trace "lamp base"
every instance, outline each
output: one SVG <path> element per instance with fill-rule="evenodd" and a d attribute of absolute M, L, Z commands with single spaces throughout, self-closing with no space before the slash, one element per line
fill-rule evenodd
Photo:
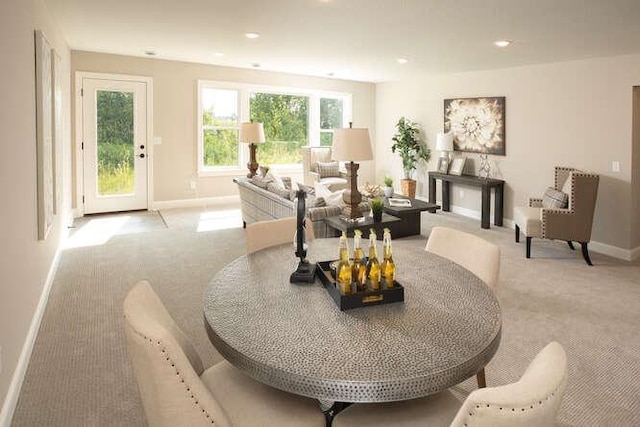
<path fill-rule="evenodd" d="M 249 143 L 250 155 L 250 160 L 247 164 L 248 170 L 249 168 L 249 172 L 247 175 L 248 178 L 251 178 L 256 175 L 256 171 L 257 171 L 259 165 L 256 160 L 256 144 L 252 143 L 250 145 Z"/>
<path fill-rule="evenodd" d="M 359 168 L 359 164 L 352 162 L 346 164 L 348 187 L 343 194 L 343 199 L 346 205 L 343 209 L 343 215 L 350 220 L 356 221 L 363 216 L 362 212 L 359 205 L 362 200 L 362 196 L 357 187 L 357 172 Z"/>

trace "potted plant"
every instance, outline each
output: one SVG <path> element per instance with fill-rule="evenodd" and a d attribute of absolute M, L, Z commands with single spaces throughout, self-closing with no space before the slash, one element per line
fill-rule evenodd
<path fill-rule="evenodd" d="M 374 222 L 379 222 L 382 220 L 382 216 L 384 204 L 382 199 L 380 197 L 371 198 L 369 202 L 371 209 Z"/>
<path fill-rule="evenodd" d="M 391 147 L 392 153 L 398 152 L 402 160 L 405 177 L 401 182 L 403 194 L 410 197 L 415 197 L 416 181 L 412 179 L 412 175 L 417 166 L 420 161 L 428 162 L 430 158 L 430 149 L 420 141 L 420 130 L 418 124 L 403 117 L 401 117 L 396 125 L 396 134 L 391 138 L 394 142 Z"/>
<path fill-rule="evenodd" d="M 389 198 L 393 196 L 394 191 L 393 186 L 393 179 L 389 176 L 385 176 L 384 181 L 385 188 L 384 189 L 384 193 L 385 197 Z"/>

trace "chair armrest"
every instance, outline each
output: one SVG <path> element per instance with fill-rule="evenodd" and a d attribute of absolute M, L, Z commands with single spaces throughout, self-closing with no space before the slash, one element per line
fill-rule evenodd
<path fill-rule="evenodd" d="M 316 172 L 311 172 L 311 170 L 308 174 L 311 179 L 311 184 L 313 184 L 320 181 L 320 174 Z"/>
<path fill-rule="evenodd" d="M 574 210 L 566 209 L 546 209 L 541 209 L 542 235 L 543 238 L 569 241 L 588 242 L 591 236 L 591 224 L 579 217 Z"/>
<path fill-rule="evenodd" d="M 345 170 L 340 170 L 339 173 L 341 178 L 347 179 L 347 171 Z"/>
<path fill-rule="evenodd" d="M 528 207 L 542 208 L 542 199 L 540 198 L 535 198 L 531 197 L 529 198 L 528 199 Z"/>

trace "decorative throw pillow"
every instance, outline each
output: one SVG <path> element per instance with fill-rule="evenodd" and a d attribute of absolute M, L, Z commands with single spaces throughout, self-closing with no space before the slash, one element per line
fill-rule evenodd
<path fill-rule="evenodd" d="M 256 175 L 249 180 L 253 183 L 253 184 L 261 188 L 266 189 L 268 184 L 273 181 L 272 180 L 271 178 L 263 177 Z"/>
<path fill-rule="evenodd" d="M 276 194 L 288 200 L 290 200 L 291 195 L 291 191 L 288 189 L 279 187 L 275 181 L 271 182 L 269 182 L 266 189 L 271 192 Z"/>
<path fill-rule="evenodd" d="M 316 183 L 314 186 L 315 192 L 317 198 L 323 198 L 327 206 L 344 206 L 343 195 L 345 189 L 334 192 L 331 192 L 327 187 L 320 183 Z"/>
<path fill-rule="evenodd" d="M 317 167 L 317 171 L 321 178 L 334 177 L 340 177 L 339 167 L 339 163 L 336 161 L 332 162 L 318 162 Z"/>
<path fill-rule="evenodd" d="M 550 209 L 563 209 L 567 208 L 568 204 L 568 196 L 567 194 L 552 187 L 549 187 L 545 192 L 542 199 L 542 207 Z"/>
<path fill-rule="evenodd" d="M 302 190 L 304 190 L 307 195 L 315 195 L 315 191 L 314 187 L 310 186 L 300 183 L 296 183 L 298 188 Z"/>
<path fill-rule="evenodd" d="M 286 189 L 285 185 L 282 178 L 278 172 L 278 171 L 271 167 L 268 171 L 266 175 L 266 178 L 270 178 L 280 189 Z"/>

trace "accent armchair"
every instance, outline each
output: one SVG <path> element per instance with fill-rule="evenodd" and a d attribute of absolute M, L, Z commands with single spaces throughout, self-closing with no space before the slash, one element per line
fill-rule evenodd
<path fill-rule="evenodd" d="M 347 188 L 347 184 L 346 171 L 339 170 L 339 162 L 332 160 L 332 147 L 319 147 L 301 146 L 303 161 L 303 179 L 305 185 L 313 186 L 316 182 L 320 182 L 329 188 L 332 192 Z"/>
<path fill-rule="evenodd" d="M 547 190 L 542 198 L 529 198 L 528 207 L 515 207 L 514 212 L 515 232 L 515 241 L 520 242 L 520 230 L 526 236 L 526 258 L 531 258 L 531 244 L 532 238 L 540 238 L 566 241 L 571 250 L 574 250 L 573 242 L 580 242 L 584 259 L 589 266 L 593 265 L 590 259 L 588 251 L 588 242 L 590 241 L 599 181 L 599 175 L 580 171 L 569 167 L 556 167 L 554 187 Z"/>

